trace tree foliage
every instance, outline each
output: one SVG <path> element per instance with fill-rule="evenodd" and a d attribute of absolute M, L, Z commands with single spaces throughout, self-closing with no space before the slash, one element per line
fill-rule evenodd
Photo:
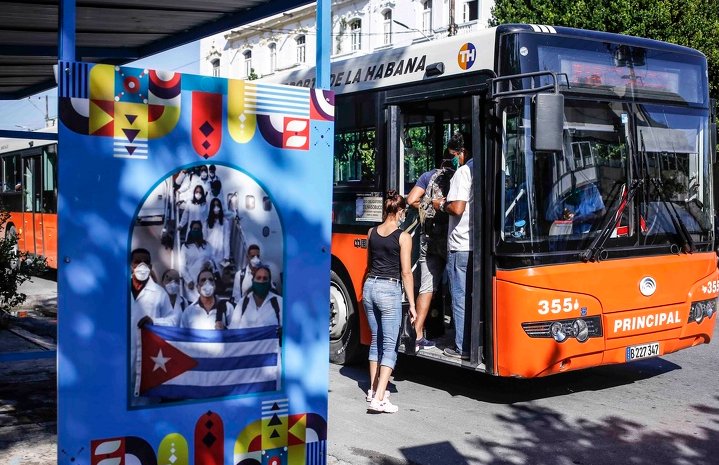
<path fill-rule="evenodd" d="M 18 291 L 20 285 L 30 279 L 32 275 L 43 273 L 46 269 L 46 262 L 45 258 L 32 257 L 26 252 L 17 251 L 17 236 L 13 234 L 5 234 L 5 227 L 11 215 L 7 211 L 0 209 L 0 231 L 4 231 L 0 239 L 0 316 L 25 302 L 27 296 Z"/>
<path fill-rule="evenodd" d="M 490 25 L 509 23 L 530 23 L 572 27 L 618 33 L 660 40 L 686 46 L 697 49 L 706 55 L 709 68 L 710 96 L 719 98 L 719 1 L 715 0 L 496 0 Z"/>

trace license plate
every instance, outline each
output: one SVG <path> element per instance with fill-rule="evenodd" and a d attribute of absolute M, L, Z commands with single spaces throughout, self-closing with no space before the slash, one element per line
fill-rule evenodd
<path fill-rule="evenodd" d="M 659 343 L 650 343 L 641 345 L 626 347 L 626 362 L 630 361 L 635 360 L 653 357 L 659 355 Z"/>

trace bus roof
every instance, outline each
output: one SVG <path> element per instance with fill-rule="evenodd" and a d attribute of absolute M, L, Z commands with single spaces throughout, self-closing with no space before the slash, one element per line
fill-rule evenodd
<path fill-rule="evenodd" d="M 525 33 L 548 34 L 623 44 L 637 47 L 658 49 L 704 57 L 701 52 L 687 47 L 654 40 L 618 34 L 565 27 L 527 24 L 506 24 L 469 34 L 419 42 L 403 47 L 382 49 L 370 54 L 337 59 L 331 64 L 331 89 L 338 93 L 349 93 L 378 88 L 382 88 L 441 77 L 445 77 L 485 70 L 495 71 L 495 47 L 497 36 L 513 33 Z M 308 87 L 315 87 L 315 68 L 279 73 L 266 77 L 261 81 Z"/>
<path fill-rule="evenodd" d="M 33 139 L 25 138 L 21 139 L 15 138 L 0 138 L 0 155 L 26 149 L 47 145 L 56 144 L 56 140 Z M 32 132 L 49 133 L 57 133 L 57 125 L 51 125 Z"/>

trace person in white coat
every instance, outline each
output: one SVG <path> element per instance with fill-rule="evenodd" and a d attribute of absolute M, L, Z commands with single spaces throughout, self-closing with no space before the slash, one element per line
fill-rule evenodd
<path fill-rule="evenodd" d="M 203 270 L 198 275 L 196 281 L 199 288 L 199 299 L 187 307 L 183 313 L 181 318 L 180 327 L 185 328 L 209 330 L 212 329 L 225 329 L 232 317 L 233 311 L 233 306 L 227 302 L 221 302 L 216 295 L 216 285 L 215 278 L 212 272 L 208 270 Z"/>
<path fill-rule="evenodd" d="M 197 301 L 199 294 L 195 281 L 200 271 L 208 269 L 214 272 L 217 268 L 212 257 L 212 250 L 204 239 L 203 234 L 203 227 L 201 221 L 193 221 L 190 225 L 186 242 L 182 248 L 184 263 L 182 270 L 182 276 L 185 283 L 185 297 L 191 302 Z"/>
<path fill-rule="evenodd" d="M 249 328 L 274 325 L 281 326 L 282 318 L 282 297 L 271 290 L 271 272 L 268 266 L 263 265 L 259 265 L 253 276 L 251 289 L 240 301 L 235 303 L 236 309 L 231 317 L 229 328 Z"/>
<path fill-rule="evenodd" d="M 186 298 L 182 296 L 180 274 L 176 269 L 169 268 L 163 273 L 161 283 L 168 295 L 172 309 L 180 315 L 188 305 L 188 302 Z"/>
<path fill-rule="evenodd" d="M 214 262 L 219 264 L 230 260 L 230 242 L 231 222 L 224 217 L 224 213 L 221 202 L 218 198 L 214 198 L 210 202 L 208 214 L 204 227 L 204 237 L 211 249 Z"/>
<path fill-rule="evenodd" d="M 133 392 L 136 397 L 139 393 L 139 385 L 137 385 L 137 372 L 141 363 L 137 360 L 138 352 L 139 328 L 146 324 L 151 324 L 163 326 L 178 326 L 180 317 L 179 313 L 173 310 L 168 295 L 164 289 L 152 280 L 151 276 L 152 270 L 151 254 L 147 249 L 137 248 L 132 251 L 130 267 L 131 272 L 130 295 L 131 308 L 130 345 L 130 360 L 133 376 Z M 137 398 L 133 404 L 138 405 Z"/>
<path fill-rule="evenodd" d="M 199 185 L 194 188 L 193 200 L 187 204 L 185 208 L 179 223 L 178 226 L 181 229 L 185 227 L 193 222 L 198 221 L 202 223 L 206 220 L 208 212 L 208 205 L 206 199 L 206 192 L 202 186 Z M 186 241 L 189 234 L 189 228 L 185 239 Z"/>
<path fill-rule="evenodd" d="M 273 277 L 271 281 L 271 289 L 277 294 L 282 295 L 282 288 L 281 273 L 278 267 L 273 264 L 261 259 L 261 251 L 259 245 L 255 244 L 251 244 L 248 248 L 246 256 L 247 263 L 243 268 L 236 272 L 234 280 L 232 297 L 236 303 L 251 289 L 253 277 L 255 271 L 260 265 L 264 265 L 270 269 Z"/>

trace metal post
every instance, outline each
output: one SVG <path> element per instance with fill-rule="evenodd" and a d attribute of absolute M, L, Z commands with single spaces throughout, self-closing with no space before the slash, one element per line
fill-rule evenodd
<path fill-rule="evenodd" d="M 331 33 L 332 29 L 331 12 L 331 0 L 317 0 L 317 22 L 316 57 L 316 88 L 330 89 L 330 53 L 332 49 L 332 44 Z"/>
<path fill-rule="evenodd" d="M 59 11 L 58 40 L 58 60 L 63 61 L 72 62 L 76 60 L 76 0 L 60 0 Z"/>

